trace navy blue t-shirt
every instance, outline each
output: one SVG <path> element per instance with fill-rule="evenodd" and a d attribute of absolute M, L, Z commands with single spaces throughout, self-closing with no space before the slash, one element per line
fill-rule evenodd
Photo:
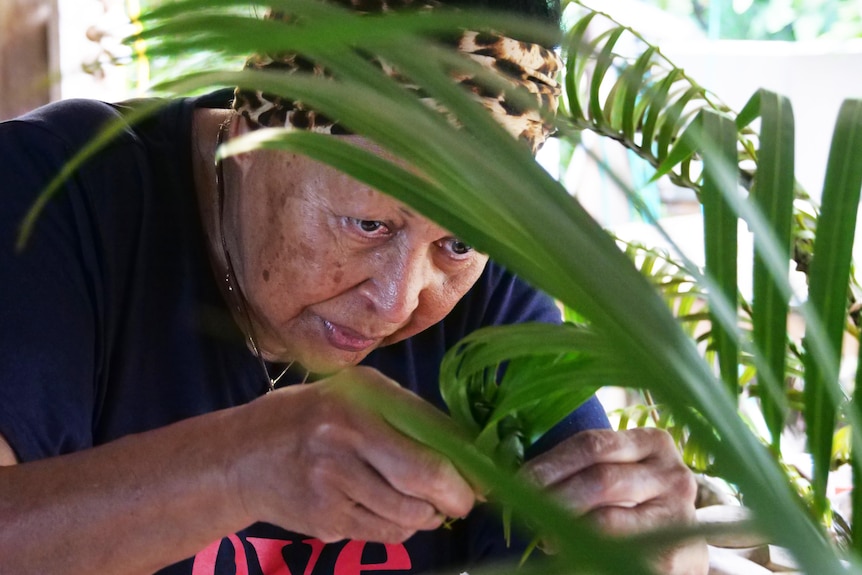
<path fill-rule="evenodd" d="M 129 129 L 77 172 L 44 210 L 24 251 L 16 254 L 14 243 L 22 219 L 52 175 L 106 123 L 122 116 L 134 103 L 114 105 L 82 100 L 62 101 L 0 125 L 0 393 L 0 430 L 22 463 L 85 449 L 131 434 L 153 429 L 193 416 L 246 403 L 265 393 L 267 383 L 223 302 L 207 256 L 191 171 L 191 120 L 195 107 L 224 107 L 226 99 L 222 95 L 173 101 L 151 120 Z M 419 533 L 404 544 L 387 545 L 350 541 L 330 544 L 261 523 L 216 542 L 192 558 L 159 572 L 168 575 L 252 574 L 355 575 L 366 573 L 412 574 L 443 568 L 458 570 L 507 552 L 497 520 L 480 508 L 450 529 Z M 442 408 L 438 384 L 439 362 L 448 348 L 480 326 L 528 321 L 560 321 L 552 301 L 491 262 L 478 282 L 444 321 L 405 341 L 373 352 L 365 362 Z M 583 429 L 608 426 L 602 407 L 592 399 L 544 438 L 548 445 Z"/>

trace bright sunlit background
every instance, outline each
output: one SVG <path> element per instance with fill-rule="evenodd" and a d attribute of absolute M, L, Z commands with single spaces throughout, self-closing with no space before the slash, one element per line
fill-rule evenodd
<path fill-rule="evenodd" d="M 591 7 L 603 10 L 622 23 L 630 25 L 649 41 L 660 45 L 664 54 L 687 71 L 690 76 L 737 110 L 761 86 L 788 96 L 795 108 L 797 131 L 797 173 L 801 184 L 816 197 L 822 181 L 829 141 L 840 100 L 862 96 L 862 0 L 590 0 Z M 90 97 L 113 101 L 143 94 L 159 73 L 158 65 L 131 64 L 120 68 L 113 63 L 130 61 L 131 49 L 122 45 L 119 40 L 134 28 L 131 22 L 140 10 L 157 2 L 144 0 L 55 0 L 57 12 L 55 68 L 62 76 L 53 98 Z M 557 146 L 550 144 L 542 155 L 542 162 L 561 176 L 598 219 L 610 227 L 637 219 L 624 197 L 608 192 L 616 186 L 591 167 L 596 161 L 577 153 L 568 166 L 557 167 Z M 642 190 L 664 217 L 690 211 L 690 196 L 662 186 Z M 595 142 L 597 156 L 612 166 L 631 166 L 633 186 L 637 187 L 646 173 L 624 151 L 612 149 L 612 142 Z M 586 134 L 586 146 L 594 144 Z"/>

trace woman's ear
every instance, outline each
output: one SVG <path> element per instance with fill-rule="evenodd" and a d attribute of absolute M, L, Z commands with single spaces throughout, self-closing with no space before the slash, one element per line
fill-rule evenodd
<path fill-rule="evenodd" d="M 235 114 L 228 125 L 228 131 L 227 135 L 229 139 L 237 138 L 252 132 L 253 130 L 249 120 L 245 117 L 239 114 Z M 238 165 L 244 167 L 246 163 L 250 160 L 250 154 L 246 153 L 239 153 L 232 156 L 234 162 Z"/>
<path fill-rule="evenodd" d="M 238 137 L 252 131 L 252 129 L 249 124 L 249 120 L 244 116 L 235 112 L 232 119 L 229 123 L 229 130 L 228 134 L 230 138 Z"/>

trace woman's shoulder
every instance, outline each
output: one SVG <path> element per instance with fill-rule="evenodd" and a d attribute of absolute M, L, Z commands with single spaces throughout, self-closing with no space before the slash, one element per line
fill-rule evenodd
<path fill-rule="evenodd" d="M 53 102 L 34 109 L 22 115 L 12 119 L 11 122 L 26 122 L 38 125 L 52 125 L 59 120 L 67 120 L 72 124 L 86 125 L 92 118 L 116 116 L 116 109 L 109 103 L 93 99 L 73 98 Z"/>
<path fill-rule="evenodd" d="M 181 118 L 193 104 L 187 99 L 170 100 L 158 98 L 135 99 L 114 103 L 90 99 L 73 98 L 47 104 L 15 118 L 0 122 L 0 139 L 19 148 L 42 148 L 59 145 L 71 152 L 90 146 L 100 147 L 120 145 L 132 141 L 136 142 L 155 126 L 181 126 Z"/>
<path fill-rule="evenodd" d="M 50 145 L 55 142 L 69 146 L 80 146 L 85 143 L 107 124 L 112 121 L 121 120 L 121 116 L 113 106 L 102 101 L 83 99 L 70 99 L 47 104 L 18 117 L 0 123 L 0 138 L 14 137 L 16 146 Z"/>

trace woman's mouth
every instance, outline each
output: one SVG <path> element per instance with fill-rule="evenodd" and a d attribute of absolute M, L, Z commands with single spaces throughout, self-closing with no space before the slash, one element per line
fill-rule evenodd
<path fill-rule="evenodd" d="M 378 338 L 370 338 L 346 327 L 335 324 L 327 320 L 323 320 L 324 330 L 326 338 L 330 345 L 341 350 L 351 352 L 358 352 L 366 350 L 374 345 L 379 341 Z"/>

